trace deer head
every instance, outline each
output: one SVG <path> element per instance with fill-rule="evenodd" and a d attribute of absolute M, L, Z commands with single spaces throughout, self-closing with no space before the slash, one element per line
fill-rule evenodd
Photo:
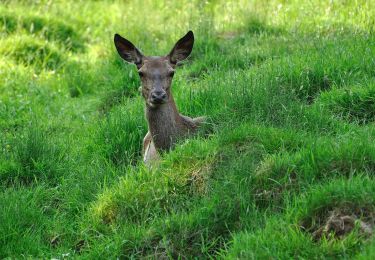
<path fill-rule="evenodd" d="M 170 89 L 176 66 L 179 62 L 187 58 L 190 54 L 192 50 L 194 42 L 194 35 L 192 31 L 190 31 L 178 41 L 168 55 L 164 56 L 144 56 L 131 42 L 117 34 L 114 37 L 114 43 L 119 54 L 124 60 L 137 66 L 139 75 L 142 83 L 142 94 L 148 107 L 155 109 L 170 101 L 171 97 Z"/>

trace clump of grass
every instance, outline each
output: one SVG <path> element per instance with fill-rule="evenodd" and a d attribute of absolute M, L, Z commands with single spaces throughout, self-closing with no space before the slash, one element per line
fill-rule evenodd
<path fill-rule="evenodd" d="M 297 132 L 293 130 L 286 130 L 282 128 L 275 128 L 258 125 L 255 125 L 251 123 L 244 123 L 237 126 L 234 130 L 226 128 L 220 136 L 220 143 L 223 145 L 231 145 L 235 146 L 240 152 L 243 148 L 245 149 L 252 144 L 256 143 L 261 145 L 263 150 L 270 154 L 286 151 L 298 151 L 308 143 L 309 143 L 311 137 L 307 136 L 302 132 Z"/>
<path fill-rule="evenodd" d="M 226 67 L 235 70 L 249 69 L 250 67 L 261 63 L 266 59 L 266 55 L 261 55 L 257 53 L 250 53 L 248 48 L 242 46 L 238 47 L 239 40 L 234 39 L 229 41 L 226 38 L 225 34 L 223 35 L 214 36 L 202 40 L 198 39 L 194 46 L 194 50 L 189 61 L 182 66 L 189 66 L 188 71 L 187 80 L 197 81 L 198 79 L 201 80 L 210 75 L 219 72 L 221 67 Z"/>
<path fill-rule="evenodd" d="M 64 153 L 57 144 L 53 143 L 45 131 L 35 125 L 31 125 L 23 131 L 23 135 L 19 136 L 7 145 L 5 150 L 2 155 L 5 160 L 0 168 L 0 178 L 3 183 L 14 184 L 14 183 L 29 184 L 35 181 L 45 181 L 54 185 L 63 172 L 64 174 L 68 166 L 65 163 L 65 157 Z"/>
<path fill-rule="evenodd" d="M 323 139 L 314 144 L 308 146 L 308 149 L 302 149 L 293 154 L 285 153 L 280 153 L 266 157 L 259 166 L 256 172 L 256 181 L 258 189 L 256 196 L 259 201 L 259 205 L 273 203 L 279 203 L 284 193 L 288 191 L 294 193 L 302 190 L 308 185 L 318 181 L 324 180 L 338 176 L 344 176 L 349 177 L 360 172 L 366 172 L 369 176 L 375 170 L 375 153 L 374 146 L 366 141 L 364 142 L 355 139 L 344 140 L 339 143 Z"/>
<path fill-rule="evenodd" d="M 67 88 L 71 97 L 79 97 L 83 95 L 90 94 L 100 93 L 100 101 L 99 108 L 100 112 L 106 113 L 110 112 L 111 108 L 121 104 L 122 101 L 135 96 L 139 94 L 139 90 L 140 82 L 139 77 L 136 72 L 136 68 L 132 65 L 124 62 L 118 55 L 112 55 L 106 56 L 105 54 L 100 59 L 96 60 L 94 64 L 87 62 L 77 61 L 73 61 L 66 63 L 61 71 L 62 78 L 63 78 L 62 82 Z"/>
<path fill-rule="evenodd" d="M 327 37 L 320 40 L 312 39 L 306 35 L 305 41 L 311 41 L 313 48 L 303 48 L 299 50 L 291 56 L 280 59 L 280 63 L 279 68 L 284 68 L 281 71 L 277 69 L 278 73 L 276 83 L 281 87 L 289 89 L 300 99 L 311 104 L 321 92 L 329 90 L 334 86 L 341 86 L 361 81 L 362 78 L 371 78 L 373 74 L 370 68 L 373 62 L 370 57 L 374 51 L 372 48 L 368 48 L 367 41 L 367 36 L 358 35 L 358 39 L 346 37 L 339 39 L 332 37 Z M 354 58 L 352 52 L 362 53 Z M 358 41 L 359 37 L 364 40 Z"/>
<path fill-rule="evenodd" d="M 375 239 L 371 239 L 373 240 L 362 250 L 363 251 L 359 253 L 353 258 L 356 259 L 362 260 L 371 259 L 375 257 Z"/>
<path fill-rule="evenodd" d="M 29 37 L 12 37 L 2 42 L 0 49 L 0 53 L 15 60 L 16 62 L 27 66 L 30 65 L 34 67 L 36 71 L 40 71 L 44 69 L 51 70 L 55 70 L 62 66 L 65 60 L 65 58 L 54 46 L 49 43 L 45 41 L 44 42 L 35 38 Z"/>
<path fill-rule="evenodd" d="M 71 49 L 75 51 L 84 49 L 83 40 L 78 34 L 72 26 L 65 22 L 61 21 L 57 19 L 48 18 L 48 19 L 42 17 L 34 16 L 27 16 L 23 17 L 20 23 L 23 29 L 28 30 L 32 34 L 36 33 L 41 35 L 46 39 L 58 42 L 63 48 L 67 50 Z"/>
<path fill-rule="evenodd" d="M 15 31 L 17 27 L 18 23 L 17 18 L 10 14 L 9 14 L 2 12 L 2 14 L 0 16 L 0 26 L 1 32 L 4 32 L 8 34 Z"/>
<path fill-rule="evenodd" d="M 282 29 L 268 25 L 266 22 L 259 17 L 257 17 L 257 14 L 253 14 L 248 16 L 249 17 L 245 22 L 244 26 L 241 29 L 245 31 L 248 34 L 252 35 L 267 34 L 267 35 L 278 34 L 282 32 Z"/>
<path fill-rule="evenodd" d="M 306 59 L 309 59 L 309 61 L 305 61 L 299 58 L 288 57 L 285 59 L 281 60 L 282 65 L 280 67 L 284 68 L 276 78 L 276 84 L 281 87 L 289 89 L 291 93 L 295 95 L 300 99 L 307 102 L 311 103 L 320 92 L 320 91 L 330 89 L 332 82 L 324 65 L 322 64 L 324 60 L 320 60 L 320 56 L 315 55 L 309 54 L 311 55 L 306 55 Z"/>
<path fill-rule="evenodd" d="M 183 64 L 183 66 L 189 66 L 189 70 L 188 79 L 195 80 L 205 76 L 206 74 L 210 74 L 213 71 L 217 70 L 219 64 L 223 61 L 222 56 L 223 52 L 225 51 L 223 46 L 217 41 L 219 40 L 214 40 L 210 39 L 209 41 L 202 42 L 198 40 L 195 44 L 194 51 L 188 61 Z M 203 59 L 205 62 L 201 62 Z M 211 54 L 215 53 L 215 55 Z"/>
<path fill-rule="evenodd" d="M 5 189 L 1 191 L 0 202 L 1 211 L 0 212 L 0 257 L 5 258 L 11 255 L 20 255 L 29 256 L 41 254 L 41 252 L 48 249 L 48 244 L 44 242 L 44 237 L 46 230 L 47 217 L 44 213 L 45 208 L 37 201 L 43 201 L 46 197 L 45 187 L 41 186 L 31 190 L 27 188 L 21 187 L 17 189 Z"/>
<path fill-rule="evenodd" d="M 126 106 L 120 107 L 108 114 L 107 114 L 100 127 L 98 133 L 97 131 L 98 144 L 103 155 L 108 161 L 117 165 L 122 165 L 135 164 L 140 158 L 143 137 L 146 133 L 145 124 L 141 106 L 139 102 Z"/>
<path fill-rule="evenodd" d="M 89 94 L 95 92 L 95 88 L 98 84 L 98 82 L 95 82 L 97 78 L 91 72 L 93 70 L 87 65 L 89 64 L 85 64 L 74 62 L 72 62 L 65 65 L 63 69 L 62 74 L 64 79 L 63 81 L 67 86 L 69 93 L 71 97 L 78 97 L 84 94 Z"/>
<path fill-rule="evenodd" d="M 239 220 L 240 211 L 237 205 L 229 198 L 215 198 L 217 199 L 203 202 L 206 207 L 200 207 L 190 211 L 189 213 L 183 212 L 170 215 L 169 217 L 152 225 L 139 242 L 139 249 L 144 257 L 161 257 L 166 256 L 174 258 L 188 258 L 192 256 L 199 257 L 207 257 L 216 255 L 218 250 L 223 246 L 228 238 L 231 231 L 235 230 Z M 133 247 L 127 242 L 124 246 L 125 253 L 134 254 Z"/>
<path fill-rule="evenodd" d="M 100 110 L 104 113 L 110 111 L 111 108 L 121 103 L 123 99 L 130 98 L 136 96 L 140 96 L 139 88 L 141 84 L 134 65 L 125 62 L 117 55 L 115 56 L 111 56 L 106 60 L 99 63 L 99 68 L 96 70 L 101 73 L 101 82 L 108 87 L 102 90 L 106 92 L 100 106 Z"/>
<path fill-rule="evenodd" d="M 57 42 L 64 50 L 71 50 L 76 51 L 84 49 L 83 39 L 79 35 L 73 27 L 66 22 L 58 19 L 54 18 L 32 15 L 23 14 L 22 16 L 15 12 L 10 12 L 4 11 L 0 17 L 0 25 L 3 31 L 8 34 L 15 33 L 17 30 L 25 32 L 28 34 L 38 36 L 48 40 Z"/>
<path fill-rule="evenodd" d="M 372 123 L 375 119 L 375 85 L 371 85 L 367 87 L 361 87 L 345 89 L 339 89 L 328 92 L 323 94 L 320 99 L 320 102 L 331 110 L 334 115 L 347 121 L 362 124 Z"/>

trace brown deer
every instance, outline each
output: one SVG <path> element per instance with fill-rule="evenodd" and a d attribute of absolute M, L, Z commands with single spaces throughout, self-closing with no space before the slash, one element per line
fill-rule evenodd
<path fill-rule="evenodd" d="M 179 114 L 171 92 L 171 84 L 177 64 L 188 57 L 192 50 L 194 42 L 194 34 L 190 30 L 185 36 L 178 40 L 174 47 L 168 55 L 164 56 L 144 56 L 131 42 L 117 34 L 114 37 L 114 42 L 119 55 L 127 62 L 133 63 L 137 66 L 139 75 L 142 83 L 142 89 L 141 91 L 146 103 L 145 113 L 148 124 L 148 132 L 144 138 L 143 143 L 143 161 L 147 164 L 159 158 L 159 153 L 171 149 L 177 141 L 182 139 L 195 132 L 197 128 L 205 119 L 204 117 L 192 118 Z"/>

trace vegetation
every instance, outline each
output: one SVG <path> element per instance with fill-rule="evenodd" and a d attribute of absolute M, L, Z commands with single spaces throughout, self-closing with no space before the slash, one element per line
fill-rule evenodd
<path fill-rule="evenodd" d="M 370 259 L 375 255 L 374 225 L 375 221 L 375 47 L 375 1 L 281 0 L 231 1 L 110 1 L 52 1 L 4 0 L 0 8 L 0 258 L 136 258 L 277 258 L 347 258 Z M 135 67 L 122 61 L 115 51 L 113 33 L 119 33 L 133 42 L 147 55 L 167 54 L 174 43 L 190 29 L 194 31 L 196 40 L 192 55 L 177 71 L 172 86 L 177 105 L 182 113 L 191 116 L 207 115 L 210 121 L 197 136 L 179 144 L 173 151 L 163 154 L 159 167 L 150 169 L 142 164 L 141 144 L 147 128 L 143 113 L 143 101 L 138 92 L 140 82 Z"/>

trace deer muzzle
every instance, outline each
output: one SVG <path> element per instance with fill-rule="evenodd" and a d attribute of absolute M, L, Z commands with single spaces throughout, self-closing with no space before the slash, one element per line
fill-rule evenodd
<path fill-rule="evenodd" d="M 153 91 L 151 94 L 150 102 L 153 104 L 158 105 L 163 104 L 167 102 L 167 93 L 164 91 L 159 90 L 157 91 Z"/>

